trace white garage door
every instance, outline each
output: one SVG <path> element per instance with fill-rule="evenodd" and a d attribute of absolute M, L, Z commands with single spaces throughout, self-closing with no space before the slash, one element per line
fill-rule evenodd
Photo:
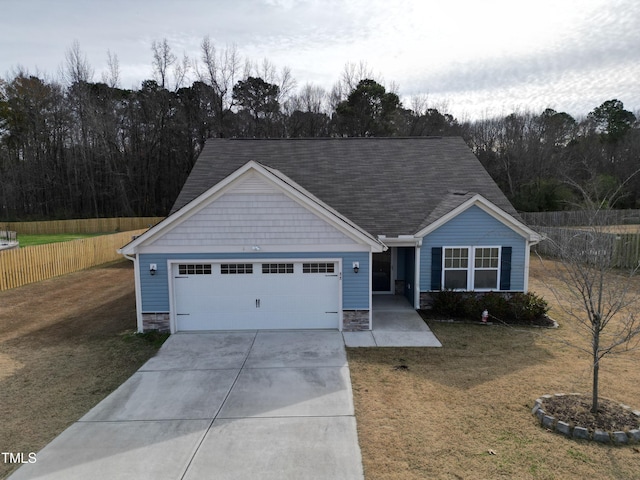
<path fill-rule="evenodd" d="M 183 263 L 173 264 L 172 275 L 176 331 L 232 330 L 259 329 L 310 329 L 339 328 L 339 275 L 337 262 L 295 262 L 291 263 L 262 261 L 247 263 Z"/>

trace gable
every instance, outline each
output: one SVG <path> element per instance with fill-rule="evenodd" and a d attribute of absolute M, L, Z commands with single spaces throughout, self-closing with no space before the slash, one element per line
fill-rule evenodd
<path fill-rule="evenodd" d="M 119 250 L 124 255 L 143 253 L 251 252 L 266 251 L 368 251 L 379 252 L 386 248 L 383 243 L 311 194 L 282 173 L 267 168 L 254 161 L 250 161 L 182 208 Z"/>
<path fill-rule="evenodd" d="M 449 247 L 508 247 L 511 253 L 510 274 L 510 290 L 521 291 L 526 290 L 526 268 L 529 245 L 527 239 L 476 205 L 473 205 L 426 235 L 423 239 L 421 251 L 420 270 L 420 280 L 421 292 L 430 290 L 432 271 L 432 254 L 433 248 Z"/>
<path fill-rule="evenodd" d="M 439 243 L 444 244 L 467 245 L 467 244 L 478 245 L 500 244 L 516 242 L 524 242 L 524 238 L 506 225 L 487 213 L 479 207 L 474 205 L 465 210 L 428 234 L 425 238 L 430 243 L 438 244 Z"/>
<path fill-rule="evenodd" d="M 469 193 L 462 195 L 449 195 L 444 197 L 442 201 L 423 223 L 421 228 L 414 236 L 419 237 L 427 236 L 453 221 L 467 225 L 465 220 L 469 215 L 468 211 L 475 212 L 484 220 L 476 226 L 478 232 L 488 234 L 490 225 L 499 225 L 504 231 L 508 230 L 517 235 L 535 244 L 541 240 L 541 236 L 512 215 L 499 208 L 481 195 Z M 481 211 L 484 215 L 479 215 Z M 473 228 L 469 226 L 463 228 Z"/>
<path fill-rule="evenodd" d="M 215 200 L 200 209 L 165 234 L 149 244 L 155 246 L 205 246 L 220 247 L 224 246 L 259 247 L 291 245 L 354 245 L 356 241 L 291 198 L 265 179 L 252 172 Z"/>

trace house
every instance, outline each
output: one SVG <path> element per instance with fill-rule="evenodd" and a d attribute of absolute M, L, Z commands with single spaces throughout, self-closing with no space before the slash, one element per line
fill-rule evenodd
<path fill-rule="evenodd" d="M 253 329 L 313 329 L 366 330 L 372 328 L 372 294 L 403 294 L 416 309 L 428 307 L 431 292 L 447 289 L 511 292 L 527 290 L 530 246 L 542 238 L 523 223 L 516 211 L 461 138 L 404 138 L 242 139 L 210 139 L 205 145 L 169 216 L 119 251 L 135 263 L 138 330 L 166 329 L 172 332 Z"/>

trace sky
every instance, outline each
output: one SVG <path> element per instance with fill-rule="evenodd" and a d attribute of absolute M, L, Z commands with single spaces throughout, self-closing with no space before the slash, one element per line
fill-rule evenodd
<path fill-rule="evenodd" d="M 542 112 L 546 107 L 578 117 L 586 114 L 607 100 L 617 98 L 629 111 L 640 112 L 640 0 L 211 0 L 0 0 L 0 77 L 11 78 L 18 67 L 45 78 L 58 79 L 68 51 L 76 41 L 94 71 L 93 81 L 100 81 L 107 68 L 107 51 L 118 58 L 121 88 L 138 88 L 142 80 L 153 78 L 151 43 L 166 39 L 175 55 L 199 60 L 201 42 L 206 35 L 219 50 L 234 45 L 243 58 L 259 63 L 265 58 L 279 69 L 288 67 L 299 88 L 308 83 L 330 89 L 338 81 L 347 64 L 365 64 L 376 80 L 391 89 L 393 85 L 407 108 L 414 97 L 425 97 L 429 106 L 452 114 L 461 121 L 509 114 L 515 111 Z"/>

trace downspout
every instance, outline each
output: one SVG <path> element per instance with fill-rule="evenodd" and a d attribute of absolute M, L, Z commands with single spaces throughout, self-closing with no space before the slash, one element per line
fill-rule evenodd
<path fill-rule="evenodd" d="M 139 268 L 139 264 L 137 256 L 132 256 L 125 254 L 123 254 L 124 257 L 134 263 L 134 281 L 135 289 L 136 305 L 136 309 L 137 333 L 143 333 L 143 325 L 141 309 L 142 308 L 141 287 L 140 273 Z"/>
<path fill-rule="evenodd" d="M 422 239 L 418 239 L 416 243 L 415 249 L 414 272 L 414 309 L 420 309 L 420 256 L 422 243 Z"/>
<path fill-rule="evenodd" d="M 525 293 L 528 292 L 529 281 L 530 259 L 530 248 L 535 245 L 541 242 L 544 238 L 540 237 L 532 241 L 530 236 L 526 241 L 525 255 L 524 276 L 524 287 L 523 289 Z"/>
<path fill-rule="evenodd" d="M 529 280 L 529 275 L 530 253 L 530 249 L 533 244 L 528 240 L 526 240 L 525 256 L 524 275 L 524 282 L 523 289 L 525 293 L 528 292 Z"/>
<path fill-rule="evenodd" d="M 373 271 L 372 256 L 373 254 L 371 249 L 369 249 L 369 278 L 368 280 L 369 284 L 368 288 L 369 300 L 369 331 L 373 330 L 373 313 L 372 290 L 372 281 Z"/>

